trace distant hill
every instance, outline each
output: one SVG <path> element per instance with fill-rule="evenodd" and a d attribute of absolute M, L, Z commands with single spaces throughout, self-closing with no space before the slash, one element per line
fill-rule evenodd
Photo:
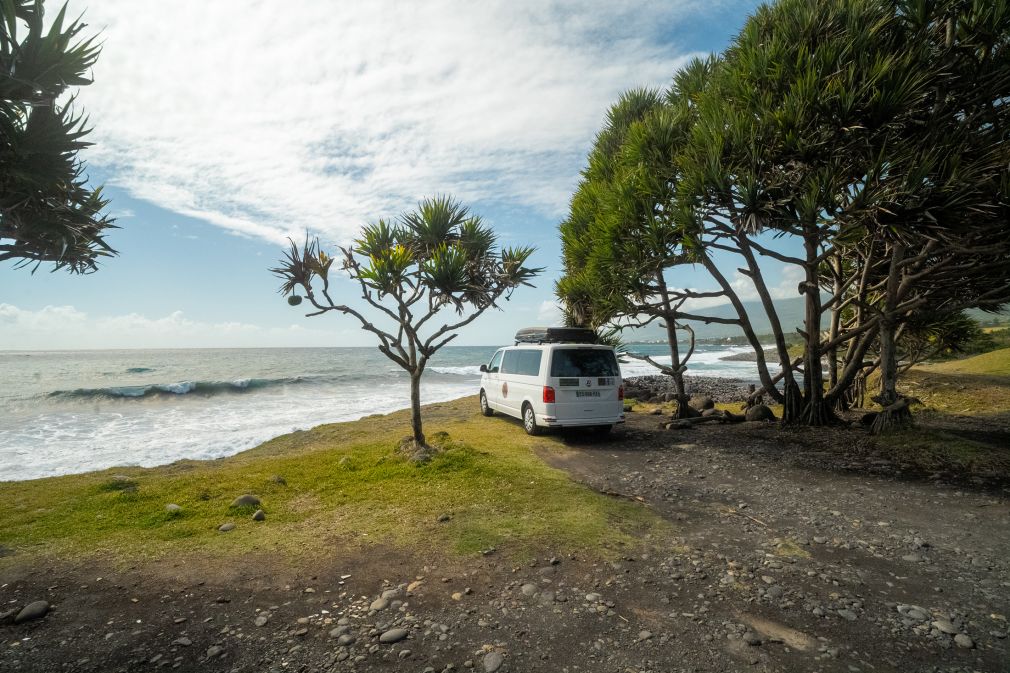
<path fill-rule="evenodd" d="M 787 336 L 795 333 L 795 329 L 802 326 L 805 314 L 804 297 L 775 300 L 775 307 Z M 743 338 L 743 333 L 738 326 L 712 323 L 707 324 L 691 321 L 690 325 L 695 331 L 697 339 L 726 339 Z M 666 330 L 654 324 L 642 329 L 625 329 L 623 340 L 628 343 L 637 342 L 666 341 Z M 771 335 L 771 326 L 759 301 L 744 302 L 745 309 L 750 317 L 755 333 L 760 336 Z M 1010 310 L 995 314 L 972 309 L 966 312 L 969 316 L 983 324 L 1002 324 L 1010 320 Z M 736 313 L 731 304 L 725 304 L 695 311 L 696 314 L 722 318 L 736 318 Z"/>
<path fill-rule="evenodd" d="M 796 327 L 802 326 L 805 310 L 803 296 L 775 301 L 776 310 L 786 332 L 793 332 Z M 743 337 L 743 333 L 738 326 L 712 323 L 706 324 L 693 321 L 689 323 L 694 330 L 698 339 L 719 339 Z M 624 342 L 666 341 L 666 330 L 656 325 L 640 329 L 628 329 L 624 331 Z M 759 301 L 744 302 L 745 309 L 750 317 L 755 333 L 759 335 L 766 335 L 772 333 L 771 326 Z M 730 303 L 693 311 L 697 314 L 721 318 L 736 318 L 736 313 Z"/>

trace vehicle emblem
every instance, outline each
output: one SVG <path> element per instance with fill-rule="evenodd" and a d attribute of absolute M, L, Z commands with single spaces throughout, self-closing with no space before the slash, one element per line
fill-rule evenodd
<path fill-rule="evenodd" d="M 587 379 L 585 383 L 586 388 L 587 387 L 591 387 L 592 386 L 591 379 Z"/>

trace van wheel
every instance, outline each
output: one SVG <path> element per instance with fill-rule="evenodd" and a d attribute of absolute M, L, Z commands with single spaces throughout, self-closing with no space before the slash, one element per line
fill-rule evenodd
<path fill-rule="evenodd" d="M 527 403 L 523 407 L 523 423 L 525 431 L 529 435 L 538 435 L 541 431 L 540 427 L 536 424 L 535 413 L 531 405 Z"/>
<path fill-rule="evenodd" d="M 486 394 L 484 390 L 480 390 L 480 402 L 481 412 L 484 416 L 489 417 L 494 415 L 494 410 L 489 406 Z"/>

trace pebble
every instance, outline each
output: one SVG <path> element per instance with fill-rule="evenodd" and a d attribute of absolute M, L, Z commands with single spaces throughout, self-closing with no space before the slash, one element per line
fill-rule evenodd
<path fill-rule="evenodd" d="M 585 597 L 586 602 L 595 603 L 601 601 L 601 595 L 597 593 L 588 593 Z"/>
<path fill-rule="evenodd" d="M 230 506 L 233 507 L 237 507 L 254 506 L 258 507 L 261 503 L 260 499 L 256 496 L 251 494 L 244 494 L 234 499 Z"/>
<path fill-rule="evenodd" d="M 837 614 L 844 619 L 848 621 L 854 621 L 858 619 L 856 613 L 848 609 L 842 609 L 837 611 Z"/>
<path fill-rule="evenodd" d="M 641 630 L 638 635 L 638 641 L 646 641 L 652 639 L 653 635 L 650 631 L 646 630 Z"/>
<path fill-rule="evenodd" d="M 974 642 L 968 635 L 964 634 L 958 634 L 954 637 L 954 641 L 957 646 L 966 649 L 972 649 L 974 646 Z"/>
<path fill-rule="evenodd" d="M 46 601 L 40 600 L 29 603 L 23 607 L 17 614 L 14 619 L 14 623 L 18 624 L 29 621 L 42 618 L 50 611 L 50 604 Z"/>
<path fill-rule="evenodd" d="M 493 673 L 501 668 L 504 662 L 504 656 L 499 652 L 493 651 L 486 654 L 483 660 L 483 664 L 485 673 Z"/>
<path fill-rule="evenodd" d="M 236 525 L 230 521 L 219 526 L 218 529 L 219 532 L 228 532 L 235 529 Z"/>
<path fill-rule="evenodd" d="M 348 646 L 354 643 L 356 639 L 353 635 L 345 633 L 339 636 L 337 640 L 337 646 Z"/>
<path fill-rule="evenodd" d="M 254 622 L 256 627 L 261 627 L 266 625 L 269 620 L 269 616 L 265 614 L 260 614 L 262 615 L 257 616 Z"/>
<path fill-rule="evenodd" d="M 184 647 L 188 647 L 192 645 L 192 640 L 186 637 L 181 637 L 173 641 L 173 644 Z"/>
<path fill-rule="evenodd" d="M 225 651 L 223 647 L 217 645 L 213 645 L 207 649 L 206 653 L 206 657 L 209 659 L 223 655 Z"/>
<path fill-rule="evenodd" d="M 743 634 L 742 639 L 747 645 L 754 646 L 759 646 L 762 642 L 760 638 L 757 634 L 752 631 L 748 631 Z"/>
<path fill-rule="evenodd" d="M 382 633 L 379 638 L 379 643 L 390 644 L 404 640 L 408 634 L 408 630 L 401 628 L 393 628 Z"/>
<path fill-rule="evenodd" d="M 958 629 L 948 620 L 944 619 L 937 619 L 931 623 L 931 626 L 944 633 L 950 635 L 954 635 L 959 633 Z"/>
<path fill-rule="evenodd" d="M 372 602 L 369 607 L 370 610 L 375 611 L 380 611 L 386 609 L 389 605 L 389 601 L 385 598 L 380 597 Z"/>
<path fill-rule="evenodd" d="M 443 523 L 450 521 L 451 517 L 447 514 L 441 514 L 437 519 L 438 522 Z"/>
<path fill-rule="evenodd" d="M 265 512 L 261 509 L 258 509 L 252 516 L 253 521 L 264 521 L 266 518 Z"/>
<path fill-rule="evenodd" d="M 176 514 L 182 511 L 182 507 L 174 503 L 170 503 L 165 506 L 166 512 L 170 514 Z"/>
<path fill-rule="evenodd" d="M 533 596 L 537 591 L 537 586 L 531 583 L 524 583 L 521 588 L 522 593 L 526 596 Z"/>

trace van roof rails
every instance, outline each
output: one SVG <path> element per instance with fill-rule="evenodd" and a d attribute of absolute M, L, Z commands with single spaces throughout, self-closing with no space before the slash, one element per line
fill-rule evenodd
<path fill-rule="evenodd" d="M 599 341 L 594 330 L 583 328 L 559 327 L 529 327 L 518 330 L 515 336 L 515 341 L 517 345 L 521 343 L 534 343 L 538 344 L 549 343 L 570 343 L 595 344 Z"/>

